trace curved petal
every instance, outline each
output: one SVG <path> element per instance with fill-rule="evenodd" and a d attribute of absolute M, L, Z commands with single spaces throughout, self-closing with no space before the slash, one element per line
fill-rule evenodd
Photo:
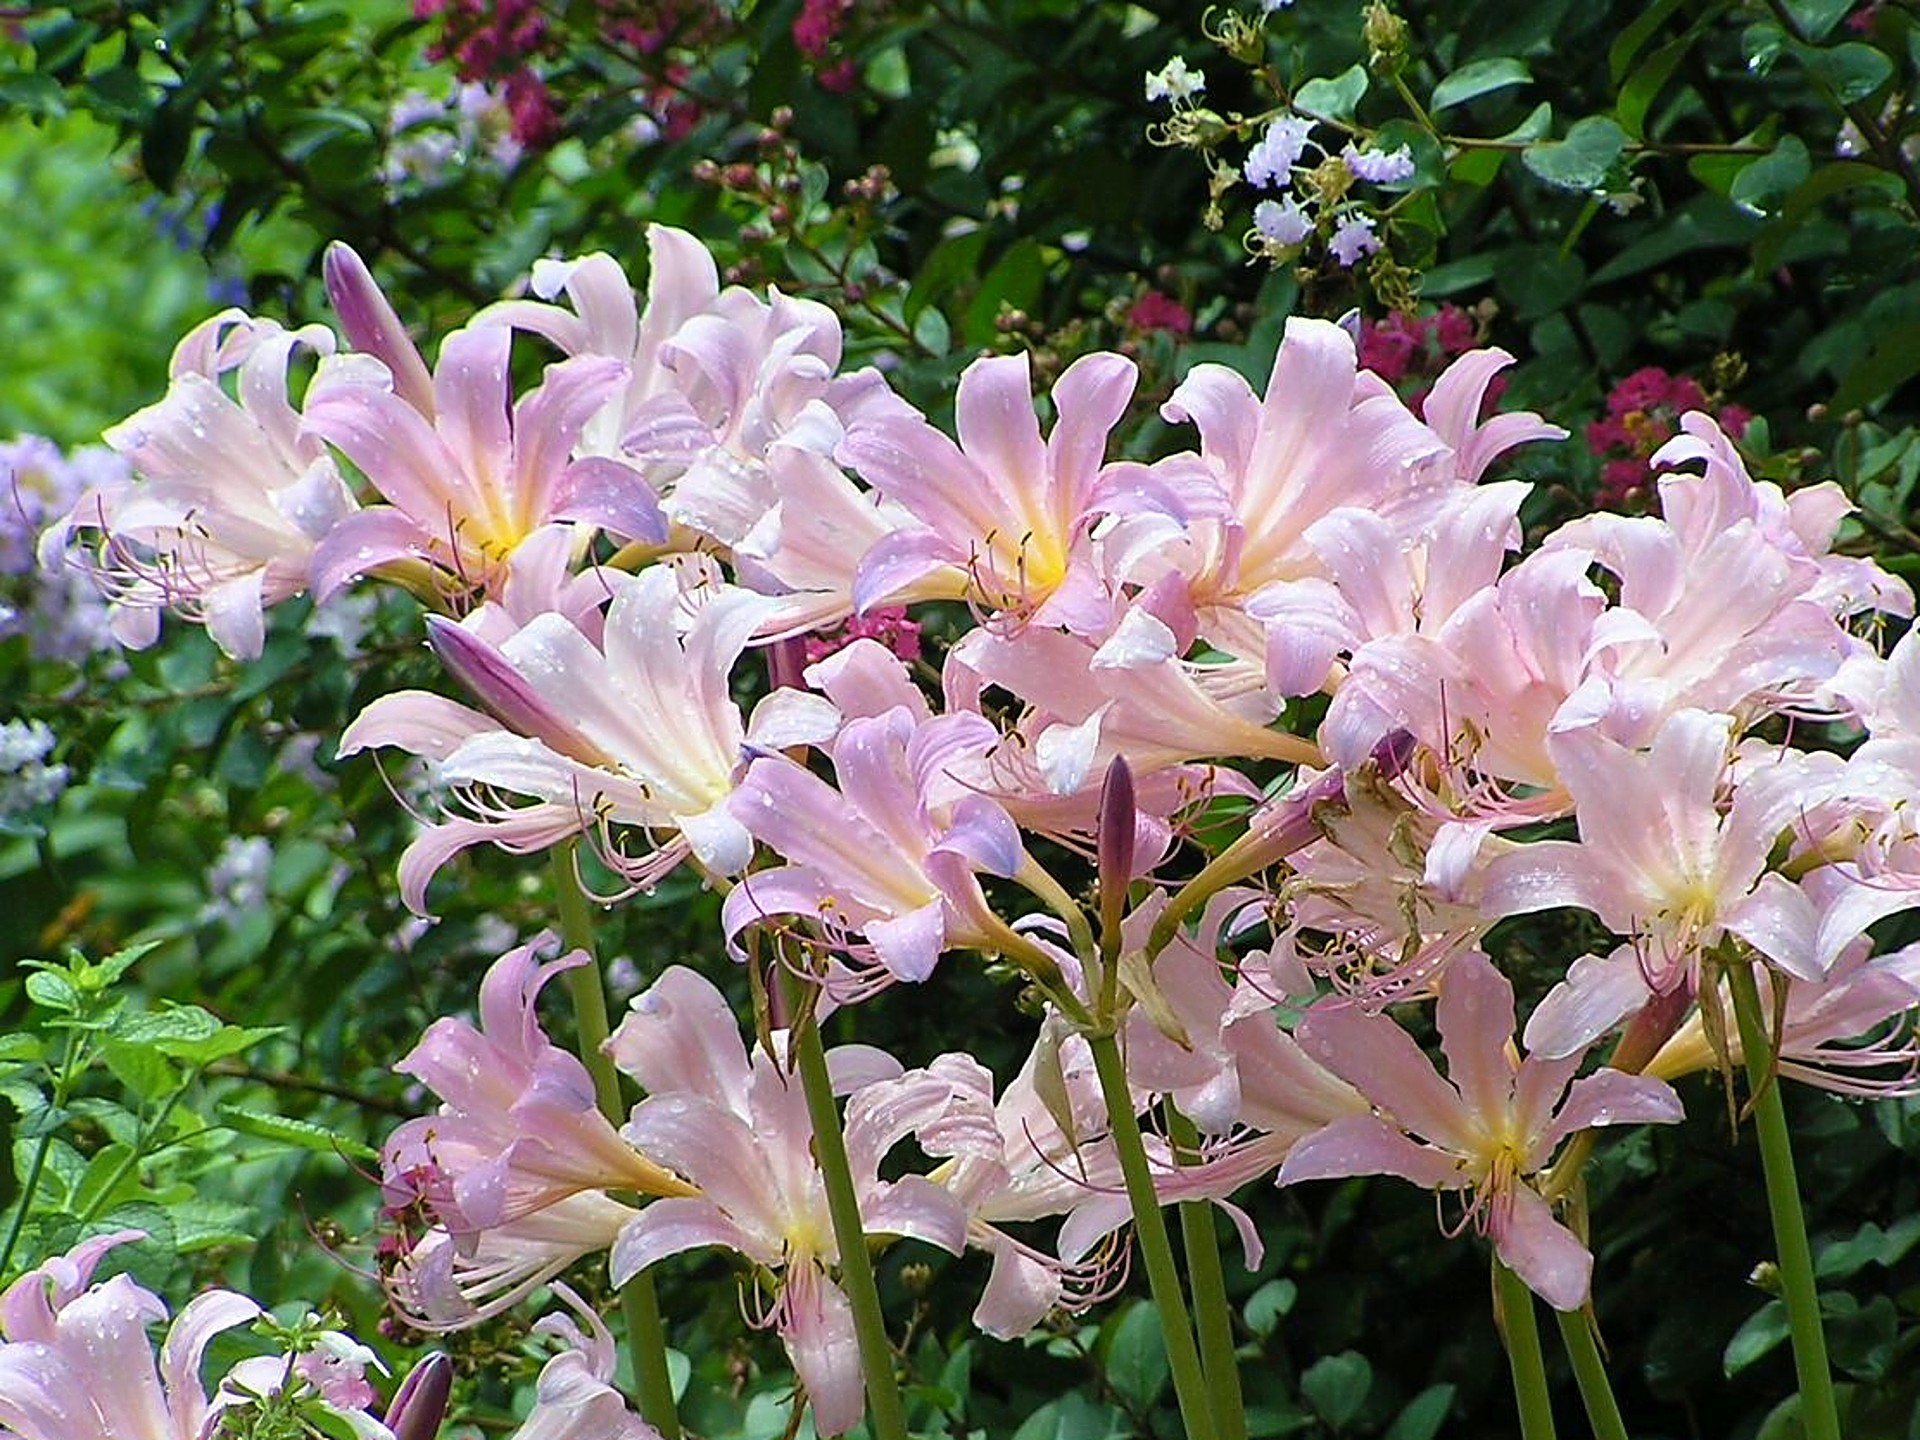
<path fill-rule="evenodd" d="M 1374 1115 L 1355 1115 L 1340 1119 L 1294 1143 L 1281 1167 L 1275 1183 L 1285 1186 L 1303 1180 L 1338 1178 L 1374 1174 L 1394 1175 L 1427 1189 L 1461 1189 L 1468 1183 L 1455 1158 L 1439 1150 L 1413 1142 L 1407 1135 Z"/>

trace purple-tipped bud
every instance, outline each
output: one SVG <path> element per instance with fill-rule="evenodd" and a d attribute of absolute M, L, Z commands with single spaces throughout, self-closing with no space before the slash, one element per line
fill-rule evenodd
<path fill-rule="evenodd" d="M 457 623 L 438 616 L 427 617 L 429 643 L 447 670 L 503 725 L 516 733 L 542 741 L 552 750 L 589 765 L 601 765 L 606 758 L 521 676 L 498 649 Z"/>
<path fill-rule="evenodd" d="M 399 318 L 357 252 L 337 240 L 328 246 L 323 261 L 323 276 L 328 295 L 351 346 L 380 360 L 392 374 L 395 393 L 430 419 L 437 412 L 433 383 L 427 366 Z"/>
<path fill-rule="evenodd" d="M 782 688 L 805 689 L 804 672 L 806 666 L 805 641 L 803 637 L 795 636 L 767 644 L 764 649 L 771 688 Z"/>
<path fill-rule="evenodd" d="M 397 1440 L 435 1440 L 446 1415 L 450 1396 L 453 1369 L 451 1361 L 445 1353 L 433 1352 L 415 1365 L 396 1393 L 385 1418 L 385 1424 Z"/>
<path fill-rule="evenodd" d="M 1116 757 L 1109 766 L 1103 783 L 1098 822 L 1098 872 L 1102 933 L 1117 936 L 1125 911 L 1128 889 L 1133 876 L 1137 814 L 1135 790 L 1130 768 L 1124 757 Z"/>
<path fill-rule="evenodd" d="M 1399 729 L 1386 734 L 1374 747 L 1369 758 L 1383 779 L 1391 780 L 1399 776 L 1411 762 L 1418 747 L 1416 739 L 1409 730 Z"/>

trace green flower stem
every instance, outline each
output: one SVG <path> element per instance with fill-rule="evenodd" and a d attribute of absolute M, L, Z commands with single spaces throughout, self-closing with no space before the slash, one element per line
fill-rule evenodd
<path fill-rule="evenodd" d="M 825 1187 L 840 1261 L 841 1281 L 853 1311 L 868 1402 L 870 1431 L 875 1440 L 906 1440 L 908 1432 L 893 1359 L 852 1177 L 818 1022 L 810 1016 L 792 1031 L 798 1067 L 814 1135 L 814 1153 Z"/>
<path fill-rule="evenodd" d="M 1555 1430 L 1536 1315 L 1534 1294 L 1511 1270 L 1496 1258 L 1492 1265 L 1505 1345 L 1508 1354 L 1523 1440 L 1554 1440 Z"/>
<path fill-rule="evenodd" d="M 574 1012 L 580 1057 L 592 1078 L 600 1111 L 617 1129 L 628 1117 L 617 1069 L 604 1047 L 611 1029 L 588 901 L 577 878 L 573 845 L 554 847 L 550 861 L 564 944 L 588 953 L 591 962 L 565 971 L 563 977 Z M 642 1417 L 667 1440 L 681 1440 L 667 1357 L 667 1339 L 651 1271 L 641 1270 L 621 1288 L 621 1303 Z"/>
<path fill-rule="evenodd" d="M 1163 1213 L 1154 1189 L 1118 1046 L 1112 1033 L 1089 1033 L 1086 1037 L 1093 1056 L 1155 1306 L 1159 1312 L 1168 1359 L 1188 1440 L 1220 1440 L 1186 1304 L 1183 1298 Z"/>
<path fill-rule="evenodd" d="M 1607 1372 L 1588 1316 L 1582 1311 L 1555 1311 L 1563 1342 L 1575 1373 L 1594 1440 L 1628 1440 L 1628 1433 L 1612 1390 Z"/>
<path fill-rule="evenodd" d="M 1773 1062 L 1769 1033 L 1752 967 L 1740 959 L 1725 966 L 1749 1082 L 1750 1099 L 1760 1151 L 1802 1407 L 1802 1422 L 1809 1440 L 1840 1440 L 1840 1429 L 1819 1308 L 1814 1268 L 1797 1182 L 1789 1132 Z"/>
<path fill-rule="evenodd" d="M 1244 1406 L 1235 1348 L 1231 1307 L 1228 1303 L 1216 1229 L 1210 1202 L 1190 1200 L 1179 1205 L 1184 1253 L 1193 1294 L 1199 1346 L 1207 1391 L 1211 1399 L 1218 1440 L 1247 1440 Z M 1166 1109 L 1169 1136 L 1184 1163 L 1191 1163 L 1200 1139 L 1193 1123 L 1169 1102 Z"/>

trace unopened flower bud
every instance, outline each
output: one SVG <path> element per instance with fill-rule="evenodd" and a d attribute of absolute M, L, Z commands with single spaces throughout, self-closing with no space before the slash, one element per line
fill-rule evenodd
<path fill-rule="evenodd" d="M 452 1363 L 445 1353 L 433 1352 L 415 1365 L 396 1393 L 384 1421 L 396 1440 L 436 1440 L 447 1411 L 452 1381 Z"/>
<path fill-rule="evenodd" d="M 1117 756 L 1108 767 L 1102 789 L 1098 819 L 1098 867 L 1100 914 L 1103 935 L 1117 938 L 1124 917 L 1129 885 L 1133 874 L 1137 812 L 1135 788 L 1126 758 Z"/>
<path fill-rule="evenodd" d="M 1369 51 L 1368 68 L 1378 74 L 1389 76 L 1399 73 L 1407 62 L 1409 33 L 1405 21 L 1391 11 L 1383 0 L 1372 0 L 1365 13 L 1363 21 L 1363 36 Z"/>

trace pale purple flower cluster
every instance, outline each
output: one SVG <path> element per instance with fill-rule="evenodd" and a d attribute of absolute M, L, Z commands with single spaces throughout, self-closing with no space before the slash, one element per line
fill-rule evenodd
<path fill-rule="evenodd" d="M 68 786 L 70 770 L 64 763 L 46 763 L 56 744 L 56 736 L 49 726 L 38 720 L 14 720 L 0 724 L 0 819 L 52 804 Z"/>
<path fill-rule="evenodd" d="M 505 95 L 495 88 L 478 82 L 458 84 L 444 99 L 411 90 L 396 100 L 387 118 L 388 142 L 382 174 L 389 188 L 438 185 L 469 164 L 504 173 L 513 169 L 525 152 L 514 136 L 512 111 Z"/>
<path fill-rule="evenodd" d="M 1350 269 L 1363 258 L 1382 249 L 1375 216 L 1343 191 L 1327 199 L 1308 175 L 1301 193 L 1293 190 L 1310 148 L 1324 160 L 1327 154 L 1312 137 L 1316 121 L 1290 112 L 1276 117 L 1249 152 L 1241 170 L 1244 182 L 1257 189 L 1279 189 L 1280 197 L 1258 199 L 1253 210 L 1253 248 L 1273 255 L 1306 244 L 1327 220 L 1333 226 L 1326 248 L 1340 266 Z M 1386 153 L 1371 146 L 1359 150 L 1349 141 L 1339 157 L 1351 178 L 1373 184 L 1395 184 L 1411 177 L 1415 166 L 1407 146 Z"/>
<path fill-rule="evenodd" d="M 42 531 L 69 512 L 81 495 L 96 486 L 125 480 L 129 472 L 125 460 L 102 446 L 83 447 L 68 454 L 44 437 L 22 436 L 0 445 L 0 637 L 24 633 L 35 658 L 79 663 L 112 646 L 107 603 L 82 569 L 54 556 L 44 565 L 37 551 Z"/>

